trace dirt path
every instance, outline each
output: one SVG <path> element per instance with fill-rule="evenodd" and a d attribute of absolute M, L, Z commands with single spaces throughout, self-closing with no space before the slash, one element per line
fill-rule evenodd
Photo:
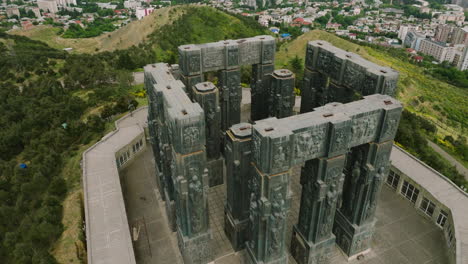
<path fill-rule="evenodd" d="M 456 167 L 457 171 L 461 174 L 468 180 L 468 169 L 462 164 L 458 161 L 436 144 L 428 140 L 428 142 L 429 146 L 435 150 L 436 152 L 440 154 L 446 159 L 453 165 Z"/>

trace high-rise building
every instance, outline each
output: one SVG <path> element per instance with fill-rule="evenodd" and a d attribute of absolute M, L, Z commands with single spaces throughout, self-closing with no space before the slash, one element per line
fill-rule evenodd
<path fill-rule="evenodd" d="M 467 70 L 468 68 L 468 46 L 465 46 L 464 51 L 463 49 L 462 56 L 461 55 L 460 60 L 457 65 L 457 68 L 462 71 Z"/>
<path fill-rule="evenodd" d="M 446 43 L 433 41 L 434 40 L 425 39 L 421 41 L 420 47 L 418 51 L 424 54 L 432 56 L 440 62 L 446 61 L 451 62 L 452 62 L 454 58 L 455 50 L 453 46 L 448 46 Z"/>
<path fill-rule="evenodd" d="M 38 0 L 37 3 L 38 7 L 45 12 L 55 13 L 58 12 L 58 8 L 57 3 L 55 0 Z"/>
<path fill-rule="evenodd" d="M 19 17 L 20 17 L 20 13 L 18 7 L 16 6 L 8 6 L 6 9 L 6 13 L 8 17 L 11 17 L 15 15 Z"/>
<path fill-rule="evenodd" d="M 425 36 L 419 33 L 413 31 L 409 31 L 411 32 L 408 32 L 403 42 L 403 44 L 407 47 L 409 47 L 418 51 L 421 41 L 425 39 Z"/>
<path fill-rule="evenodd" d="M 399 29 L 398 38 L 402 40 L 403 41 L 405 40 L 406 36 L 409 31 L 413 31 L 417 30 L 418 27 L 415 25 L 401 25 Z"/>
<path fill-rule="evenodd" d="M 453 30 L 453 27 L 449 25 L 441 24 L 442 25 L 438 25 L 436 29 L 434 38 L 436 41 L 443 42 L 450 42 L 451 35 Z"/>
<path fill-rule="evenodd" d="M 468 44 L 468 27 L 460 28 L 459 27 L 455 27 L 452 32 L 451 41 L 449 41 L 453 44 Z"/>

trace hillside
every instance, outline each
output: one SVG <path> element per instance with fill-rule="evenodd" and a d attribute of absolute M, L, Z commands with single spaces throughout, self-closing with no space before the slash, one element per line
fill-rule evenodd
<path fill-rule="evenodd" d="M 156 60 L 171 63 L 176 63 L 178 54 L 177 47 L 184 44 L 193 43 L 195 44 L 212 42 L 227 39 L 236 39 L 270 33 L 265 28 L 260 26 L 255 20 L 238 15 L 231 15 L 213 8 L 209 7 L 182 6 L 185 14 L 171 24 L 154 31 L 148 38 L 145 46 L 150 46 L 156 53 Z"/>
<path fill-rule="evenodd" d="M 333 34 L 318 30 L 313 30 L 299 37 L 293 41 L 282 45 L 276 57 L 276 63 L 277 67 L 284 67 L 294 56 L 304 57 L 306 48 L 307 42 L 313 40 L 325 40 L 342 49 L 356 53 L 369 60 L 378 64 L 391 67 L 399 71 L 400 75 L 397 98 L 402 101 L 406 109 L 424 117 L 434 123 L 438 128 L 438 132 L 442 137 L 448 134 L 457 135 L 466 135 L 468 124 L 468 90 L 451 85 L 424 74 L 422 68 L 368 47 L 358 45 L 338 37 Z"/>
<path fill-rule="evenodd" d="M 159 56 L 158 61 L 174 60 L 176 46 L 188 43 L 201 43 L 221 40 L 229 38 L 233 39 L 269 33 L 252 19 L 230 15 L 210 7 L 188 6 L 174 6 L 158 9 L 150 15 L 138 21 L 134 21 L 115 31 L 96 37 L 75 39 L 63 38 L 57 35 L 60 29 L 49 26 L 38 26 L 28 30 L 15 30 L 9 33 L 24 36 L 32 39 L 41 41 L 56 49 L 73 48 L 73 53 L 95 53 L 105 51 L 125 50 L 133 46 L 143 45 L 154 49 Z M 186 16 L 181 15 L 191 12 Z"/>
<path fill-rule="evenodd" d="M 74 51 L 80 53 L 94 53 L 102 51 L 112 51 L 118 49 L 125 49 L 135 45 L 135 46 L 145 41 L 149 35 L 159 28 L 171 23 L 183 14 L 185 9 L 172 7 L 168 7 L 155 10 L 155 12 L 139 21 L 134 21 L 123 27 L 115 31 L 91 38 L 83 38 L 77 39 L 63 38 L 57 35 L 60 29 L 52 26 L 44 25 L 37 26 L 29 30 L 24 30 L 20 29 L 9 32 L 12 34 L 24 36 L 47 43 L 51 47 L 59 49 L 68 48 L 73 48 Z"/>
<path fill-rule="evenodd" d="M 0 119 L 0 201 L 0 263 L 84 263 L 86 256 L 83 229 L 83 215 L 80 160 L 83 152 L 113 128 L 113 121 L 126 112 L 130 104 L 134 106 L 145 103 L 142 85 L 132 86 L 131 72 L 149 63 L 160 61 L 175 62 L 178 45 L 222 40 L 226 38 L 243 38 L 267 33 L 256 22 L 247 18 L 232 16 L 209 7 L 191 6 L 178 6 L 164 10 L 161 20 L 157 12 L 142 21 L 136 22 L 109 35 L 91 39 L 63 40 L 53 34 L 53 27 L 29 32 L 34 40 L 22 36 L 0 33 L 0 91 L 1 95 L 0 108 L 4 114 Z M 72 54 L 59 50 L 70 45 L 76 50 Z M 111 52 L 95 52 L 97 47 L 101 50 L 111 50 Z M 42 30 L 50 33 L 39 38 Z M 19 168 L 20 163 L 28 168 Z M 120 42 L 120 38 L 128 40 Z"/>

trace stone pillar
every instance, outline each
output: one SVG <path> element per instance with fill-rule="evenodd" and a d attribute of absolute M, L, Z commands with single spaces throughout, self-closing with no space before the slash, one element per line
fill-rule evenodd
<path fill-rule="evenodd" d="M 248 233 L 250 194 L 249 186 L 251 171 L 251 134 L 252 129 L 251 124 L 245 123 L 233 125 L 226 134 L 225 146 L 226 168 L 227 190 L 227 198 L 225 208 L 225 224 L 224 229 L 226 234 L 229 239 L 234 250 L 237 251 L 245 247 L 245 242 L 247 241 Z"/>
<path fill-rule="evenodd" d="M 291 133 L 269 127 L 264 129 L 260 126 L 254 125 L 252 140 L 253 161 L 252 162 L 252 176 L 250 187 L 252 191 L 250 201 L 250 240 L 246 243 L 249 261 L 252 263 L 273 264 L 287 263 L 288 256 L 285 246 L 285 236 L 287 221 L 287 216 L 290 206 L 290 199 L 289 189 L 290 177 L 292 170 L 290 166 L 291 162 Z"/>
<path fill-rule="evenodd" d="M 307 46 L 304 79 L 302 92 L 301 113 L 310 112 L 316 107 L 324 105 L 331 102 L 336 102 L 347 103 L 361 98 L 365 96 L 377 93 L 394 96 L 399 75 L 398 72 L 390 68 L 377 65 L 364 59 L 358 55 L 337 48 L 325 41 L 310 41 Z"/>
<path fill-rule="evenodd" d="M 344 180 L 343 167 L 344 167 L 345 155 L 340 155 L 330 158 L 320 158 L 307 161 L 302 169 L 301 179 L 302 189 L 301 201 L 298 224 L 294 226 L 293 231 L 291 245 L 291 253 L 298 264 L 319 263 L 327 263 L 335 243 L 335 237 L 332 233 L 333 224 L 337 202 L 341 194 Z"/>
<path fill-rule="evenodd" d="M 301 93 L 301 104 L 300 113 L 304 113 L 313 111 L 313 109 L 317 107 L 322 106 L 329 102 L 327 98 L 328 88 L 328 76 L 318 71 L 318 67 L 316 66 L 318 58 L 318 53 L 316 46 L 309 43 L 306 50 L 305 66 L 303 83 Z"/>
<path fill-rule="evenodd" d="M 402 110 L 401 105 L 396 105 L 390 100 L 383 100 L 386 108 L 382 114 L 364 116 L 359 122 L 354 122 L 351 129 L 354 138 L 350 140 L 355 146 L 347 157 L 347 163 L 344 171 L 346 175 L 345 186 L 343 189 L 343 202 L 341 206 L 337 211 L 333 232 L 335 234 L 337 243 L 342 250 L 352 259 L 358 255 L 363 254 L 369 251 L 375 224 L 375 212 L 381 187 L 390 168 L 389 159 Z M 371 143 L 357 144 L 355 143 L 367 138 L 374 138 Z"/>
<path fill-rule="evenodd" d="M 251 121 L 255 121 L 263 119 L 268 117 L 268 104 L 270 81 L 270 77 L 274 70 L 274 64 L 253 64 L 252 67 L 251 95 Z"/>
<path fill-rule="evenodd" d="M 275 70 L 272 76 L 271 75 L 270 94 L 268 104 L 269 112 L 269 116 L 280 118 L 291 116 L 293 113 L 293 109 L 295 102 L 294 88 L 295 84 L 295 79 L 294 74 L 290 71 L 286 69 L 281 69 L 279 70 Z"/>
<path fill-rule="evenodd" d="M 224 70 L 219 71 L 219 86 L 221 90 L 221 127 L 222 131 L 228 130 L 232 125 L 240 123 L 241 111 L 241 106 L 242 92 L 240 83 L 241 79 L 240 68 L 234 68 L 236 69 Z"/>
<path fill-rule="evenodd" d="M 158 134 L 159 134 L 160 126 L 158 120 L 157 111 L 158 111 L 156 102 L 155 104 L 156 99 L 151 86 L 148 80 L 144 80 L 146 85 L 150 86 L 149 90 L 145 84 L 145 86 L 148 98 L 148 115 L 147 120 L 148 124 L 149 140 L 153 152 L 155 163 L 155 167 L 156 181 L 159 193 L 161 198 L 165 200 L 164 190 L 165 188 L 165 182 L 164 177 L 162 173 L 162 159 L 160 151 L 160 142 Z"/>
<path fill-rule="evenodd" d="M 175 211 L 174 190 L 172 178 L 172 170 L 171 166 L 172 162 L 172 158 L 168 128 L 166 122 L 166 118 L 164 114 L 164 100 L 161 93 L 156 93 L 154 89 L 156 83 L 152 71 L 154 69 L 153 65 L 147 69 L 145 67 L 145 87 L 147 91 L 149 101 L 148 126 L 150 136 L 150 140 L 155 158 L 156 173 L 157 181 L 161 197 L 165 202 L 166 215 L 167 217 L 169 226 L 171 230 L 176 231 L 176 220 Z"/>
<path fill-rule="evenodd" d="M 196 74 L 198 75 L 188 76 L 182 75 L 181 74 L 180 79 L 184 84 L 187 90 L 188 91 L 186 91 L 189 96 L 189 97 L 193 99 L 194 93 L 193 95 L 193 90 L 190 88 L 192 87 L 199 83 L 202 83 L 204 80 L 203 74 Z"/>
<path fill-rule="evenodd" d="M 208 195 L 209 181 L 205 148 L 205 123 L 202 108 L 198 114 L 191 114 L 188 109 L 182 109 L 179 114 L 172 111 L 168 112 L 174 115 L 170 122 L 172 142 L 172 163 L 173 173 L 172 177 L 174 184 L 177 219 L 177 228 L 178 244 L 182 254 L 185 263 L 204 264 L 213 260 L 211 245 L 211 231 L 209 227 L 208 206 Z"/>
<path fill-rule="evenodd" d="M 207 164 L 209 175 L 209 186 L 215 186 L 223 183 L 223 160 L 220 154 L 220 137 L 221 131 L 220 129 L 221 113 L 219 105 L 219 94 L 218 90 L 212 82 L 204 82 L 203 83 L 199 83 L 192 87 L 192 91 L 193 99 L 200 104 L 205 113 L 206 137 L 206 151 L 208 160 Z"/>
<path fill-rule="evenodd" d="M 382 184 L 385 180 L 385 176 L 389 168 L 389 159 L 393 141 L 387 141 L 382 143 L 370 143 L 352 149 L 352 152 L 348 155 L 345 173 L 346 173 L 346 182 L 343 195 L 343 202 L 341 208 L 337 211 L 337 215 L 335 219 L 334 233 L 337 238 L 337 243 L 344 252 L 352 259 L 361 254 L 365 254 L 370 248 L 370 243 L 374 232 L 375 218 L 375 211 Z"/>
<path fill-rule="evenodd" d="M 305 113 L 313 111 L 313 109 L 317 107 L 322 106 L 328 101 L 326 97 L 327 93 L 327 84 L 328 80 L 326 76 L 319 72 L 311 70 L 306 67 L 305 69 L 302 89 L 301 92 L 301 104 L 300 113 Z"/>
<path fill-rule="evenodd" d="M 179 66 L 180 80 L 184 83 L 186 91 L 191 99 L 192 97 L 192 87 L 198 83 L 203 82 L 202 59 L 201 50 L 199 46 L 193 45 L 180 46 L 178 50 L 179 56 Z M 170 74 L 168 71 L 168 75 Z"/>

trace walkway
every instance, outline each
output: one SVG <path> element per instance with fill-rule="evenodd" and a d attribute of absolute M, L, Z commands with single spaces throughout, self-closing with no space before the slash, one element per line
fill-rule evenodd
<path fill-rule="evenodd" d="M 429 146 L 435 150 L 435 151 L 441 155 L 454 166 L 455 166 L 458 172 L 464 176 L 467 181 L 468 179 L 468 169 L 462 164 L 457 160 L 436 144 L 429 140 L 427 140 Z"/>
<path fill-rule="evenodd" d="M 136 260 L 138 264 L 163 263 L 172 264 L 183 263 L 182 259 L 178 250 L 175 234 L 170 231 L 165 214 L 164 206 L 157 190 L 155 178 L 155 168 L 152 150 L 149 146 L 145 151 L 120 173 L 122 181 L 122 186 L 127 212 L 128 221 L 132 235 Z"/>

